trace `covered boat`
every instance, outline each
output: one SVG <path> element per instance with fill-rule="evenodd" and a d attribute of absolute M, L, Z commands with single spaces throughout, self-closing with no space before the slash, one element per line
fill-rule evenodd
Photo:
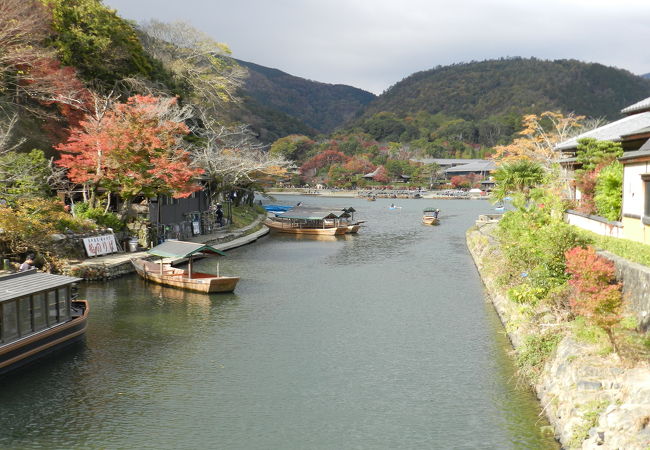
<path fill-rule="evenodd" d="M 431 225 L 438 225 L 439 223 L 439 209 L 433 208 L 425 208 L 423 211 L 422 221 L 424 224 Z"/>
<path fill-rule="evenodd" d="M 209 245 L 191 242 L 172 240 L 168 240 L 150 249 L 147 253 L 161 258 L 160 262 L 155 262 L 140 258 L 131 260 L 136 271 L 143 279 L 160 284 L 204 293 L 233 292 L 240 278 L 227 276 L 220 276 L 218 266 L 216 275 L 202 272 L 192 272 L 193 258 L 214 255 L 226 255 L 221 251 Z M 162 258 L 167 258 L 172 261 L 184 259 L 188 259 L 188 269 L 183 269 L 172 267 L 171 262 L 163 263 Z"/>
<path fill-rule="evenodd" d="M 303 207 L 295 207 L 292 210 L 275 214 L 275 217 L 269 218 L 264 222 L 272 231 L 294 234 L 329 235 L 341 235 L 348 232 L 348 224 L 344 223 L 341 216 L 349 213 L 329 210 Z"/>
<path fill-rule="evenodd" d="M 82 338 L 86 330 L 89 308 L 87 300 L 77 300 L 73 298 L 73 285 L 82 279 L 77 278 L 38 272 L 34 269 L 0 277 L 0 375 L 62 348 Z"/>

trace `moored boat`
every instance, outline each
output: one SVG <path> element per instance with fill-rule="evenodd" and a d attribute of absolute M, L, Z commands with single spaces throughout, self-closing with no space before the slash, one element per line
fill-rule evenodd
<path fill-rule="evenodd" d="M 182 241 L 169 240 L 147 251 L 151 255 L 173 260 L 188 259 L 188 269 L 174 268 L 171 263 L 155 262 L 140 258 L 131 260 L 136 272 L 144 279 L 159 284 L 199 292 L 208 293 L 233 292 L 240 278 L 238 277 L 222 276 L 218 273 L 212 274 L 192 271 L 193 258 L 211 255 L 226 255 L 221 251 L 208 245 Z"/>
<path fill-rule="evenodd" d="M 72 288 L 73 284 L 82 280 L 77 278 L 38 272 L 31 270 L 0 277 L 0 375 L 15 369 L 64 347 L 82 338 L 86 330 L 89 306 L 87 301 L 73 299 Z"/>
<path fill-rule="evenodd" d="M 439 223 L 439 209 L 433 208 L 425 208 L 423 211 L 422 221 L 424 224 L 431 225 L 438 225 Z"/>
<path fill-rule="evenodd" d="M 349 216 L 347 212 L 340 214 L 330 210 L 326 210 L 303 207 L 295 207 L 292 210 L 276 214 L 275 217 L 269 218 L 264 222 L 272 231 L 293 234 L 322 235 L 342 235 L 348 233 L 348 224 L 344 222 L 342 216 L 346 215 Z"/>

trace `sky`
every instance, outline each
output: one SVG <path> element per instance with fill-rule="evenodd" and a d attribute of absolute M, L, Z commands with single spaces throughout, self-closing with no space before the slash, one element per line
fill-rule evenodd
<path fill-rule="evenodd" d="M 184 21 L 229 46 L 235 58 L 278 69 L 293 75 L 325 83 L 350 85 L 378 94 L 413 73 L 442 65 L 507 57 L 534 57 L 542 59 L 574 59 L 617 67 L 639 74 L 650 73 L 650 53 L 646 50 L 650 37 L 650 0 L 306 0 L 104 0 L 104 4 L 115 9 L 121 17 L 138 22 L 154 19 L 165 22 Z"/>

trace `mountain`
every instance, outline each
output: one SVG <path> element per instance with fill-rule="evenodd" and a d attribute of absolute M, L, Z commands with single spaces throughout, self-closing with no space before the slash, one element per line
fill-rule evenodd
<path fill-rule="evenodd" d="M 511 114 L 538 113 L 547 110 L 557 110 L 595 117 L 603 117 L 611 120 L 620 118 L 620 109 L 650 96 L 650 81 L 642 78 L 627 71 L 598 64 L 580 62 L 575 60 L 558 60 L 552 61 L 535 59 L 510 58 L 450 65 L 416 73 L 395 84 L 368 105 L 363 114 L 366 118 L 383 111 L 390 112 L 402 117 L 424 111 L 433 114 L 442 113 L 468 120 L 475 120 Z"/>
<path fill-rule="evenodd" d="M 650 79 L 650 73 L 645 74 L 641 75 L 642 78 L 646 78 Z"/>
<path fill-rule="evenodd" d="M 321 83 L 294 76 L 276 69 L 266 67 L 250 62 L 235 60 L 242 66 L 248 69 L 249 75 L 242 90 L 250 113 L 265 122 L 266 115 L 275 113 L 276 119 L 281 117 L 288 123 L 293 119 L 301 122 L 320 133 L 328 133 L 339 127 L 354 117 L 368 104 L 375 99 L 375 95 L 366 91 L 346 85 Z M 297 121 L 292 124 L 298 126 Z"/>

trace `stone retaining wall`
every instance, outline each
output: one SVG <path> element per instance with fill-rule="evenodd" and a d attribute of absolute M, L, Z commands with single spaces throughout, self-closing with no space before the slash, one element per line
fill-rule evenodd
<path fill-rule="evenodd" d="M 650 446 L 650 368 L 647 362 L 632 365 L 623 361 L 614 353 L 601 357 L 589 344 L 578 343 L 568 335 L 562 339 L 554 354 L 546 364 L 538 381 L 534 387 L 544 411 L 555 431 L 555 435 L 564 448 L 647 450 Z M 486 270 L 486 263 L 499 257 L 498 243 L 490 236 L 491 223 L 468 231 L 467 236 L 468 247 L 485 285 L 488 296 L 495 308 L 516 351 L 533 330 L 526 327 L 519 314 L 517 305 L 509 300 Z"/>

